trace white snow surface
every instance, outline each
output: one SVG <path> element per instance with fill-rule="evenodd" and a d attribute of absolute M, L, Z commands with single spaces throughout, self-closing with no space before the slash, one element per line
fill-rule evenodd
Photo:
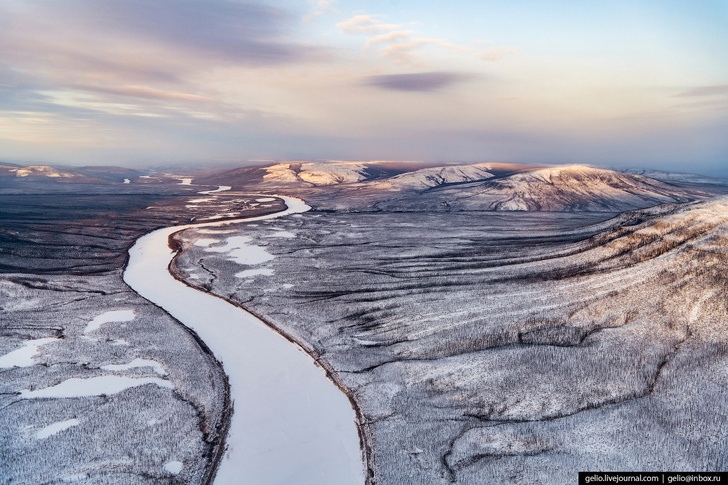
<path fill-rule="evenodd" d="M 313 485 L 328 484 L 363 484 L 365 480 L 354 411 L 345 395 L 331 382 L 309 356 L 254 316 L 219 298 L 194 289 L 176 280 L 167 270 L 174 253 L 168 246 L 168 236 L 193 225 L 162 228 L 140 238 L 129 251 L 131 257 L 123 278 L 137 293 L 160 306 L 199 335 L 222 363 L 229 376 L 234 409 L 227 441 L 228 448 L 215 479 L 217 485 L 249 483 Z M 288 208 L 282 212 L 246 219 L 244 221 L 265 220 L 307 211 L 311 208 L 299 199 L 281 196 Z M 204 224 L 204 226 L 227 225 L 230 221 Z"/>
<path fill-rule="evenodd" d="M 194 178 L 184 177 L 180 179 L 180 185 L 191 185 L 193 179 Z"/>
<path fill-rule="evenodd" d="M 168 380 L 147 377 L 143 378 L 136 378 L 125 376 L 112 376 L 100 376 L 88 378 L 70 378 L 56 385 L 45 388 L 34 390 L 22 390 L 19 395 L 22 399 L 45 398 L 72 398 L 115 394 L 129 388 L 147 384 L 155 384 L 161 387 L 173 388 L 173 386 Z"/>
<path fill-rule="evenodd" d="M 38 354 L 40 347 L 51 342 L 58 340 L 57 338 L 44 338 L 26 341 L 22 347 L 0 357 L 0 369 L 6 369 L 16 367 L 27 367 L 35 364 L 33 358 Z"/>
<path fill-rule="evenodd" d="M 126 322 L 131 321 L 135 318 L 135 314 L 134 310 L 112 310 L 104 313 L 96 317 L 90 322 L 89 322 L 84 330 L 84 334 L 87 334 L 97 329 L 102 325 L 106 323 L 119 322 Z"/>
<path fill-rule="evenodd" d="M 261 268 L 255 269 L 246 270 L 236 273 L 234 277 L 241 278 L 246 278 L 258 275 L 270 276 L 274 274 L 274 270 L 269 268 Z"/>
<path fill-rule="evenodd" d="M 123 182 L 124 184 L 128 184 L 131 183 L 130 179 L 126 178 L 125 178 Z"/>
<path fill-rule="evenodd" d="M 315 185 L 330 185 L 363 181 L 367 178 L 366 174 L 367 164 L 360 162 L 328 161 L 326 162 L 279 163 L 266 168 L 267 173 L 264 177 L 264 181 L 272 181 L 284 183 L 292 183 L 303 181 Z M 294 169 L 295 165 L 299 168 Z"/>
<path fill-rule="evenodd" d="M 209 243 L 210 239 L 198 239 L 194 245 L 206 247 L 205 252 L 218 253 L 223 253 L 227 255 L 230 260 L 242 265 L 253 265 L 262 264 L 275 258 L 262 247 L 250 244 L 252 238 L 248 236 L 231 236 L 225 240 L 225 245 L 217 247 L 209 247 Z"/>
<path fill-rule="evenodd" d="M 39 430 L 36 434 L 36 439 L 44 439 L 77 425 L 80 424 L 79 419 L 70 419 L 63 421 L 54 423 L 43 428 Z"/>
<path fill-rule="evenodd" d="M 167 373 L 163 366 L 158 361 L 147 359 L 137 358 L 126 364 L 110 364 L 99 367 L 103 370 L 114 371 L 122 371 L 135 368 L 151 367 L 155 373 L 161 376 L 167 375 Z"/>
<path fill-rule="evenodd" d="M 277 231 L 265 237 L 278 238 L 294 238 L 297 236 L 293 233 L 288 231 Z"/>
<path fill-rule="evenodd" d="M 393 189 L 409 189 L 418 190 L 425 189 L 445 184 L 469 182 L 488 179 L 495 176 L 487 170 L 491 169 L 488 164 L 473 164 L 471 165 L 436 167 L 422 169 L 395 176 L 377 184 L 383 186 L 388 186 Z"/>
<path fill-rule="evenodd" d="M 183 467 L 183 463 L 179 461 L 170 461 L 164 465 L 164 469 L 168 472 L 172 474 L 176 475 L 180 473 Z"/>

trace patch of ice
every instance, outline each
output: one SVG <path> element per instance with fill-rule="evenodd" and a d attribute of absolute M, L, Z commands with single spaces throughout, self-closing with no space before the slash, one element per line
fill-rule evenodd
<path fill-rule="evenodd" d="M 172 474 L 176 475 L 180 473 L 183 467 L 183 463 L 178 461 L 170 461 L 164 465 L 164 469 L 168 472 Z"/>
<path fill-rule="evenodd" d="M 204 247 L 208 247 L 212 244 L 213 244 L 219 241 L 216 239 L 206 238 L 202 238 L 195 241 L 194 245 L 197 246 Z"/>
<path fill-rule="evenodd" d="M 275 198 L 259 198 L 254 200 L 256 200 L 256 202 L 268 202 L 275 201 Z"/>
<path fill-rule="evenodd" d="M 141 178 L 149 179 L 152 177 L 147 175 L 143 175 L 138 178 Z"/>
<path fill-rule="evenodd" d="M 126 178 L 125 178 L 123 182 L 125 184 L 129 184 L 131 182 L 130 179 Z"/>
<path fill-rule="evenodd" d="M 213 197 L 208 197 L 204 198 L 200 198 L 192 199 L 187 202 L 192 203 L 210 202 L 215 200 L 215 198 Z"/>
<path fill-rule="evenodd" d="M 101 369 L 111 371 L 121 371 L 135 368 L 148 367 L 152 367 L 155 373 L 161 376 L 167 375 L 167 373 L 163 366 L 158 361 L 147 359 L 137 358 L 126 364 L 110 364 L 101 366 Z"/>
<path fill-rule="evenodd" d="M 96 317 L 90 322 L 89 322 L 84 330 L 84 334 L 87 334 L 97 329 L 102 325 L 106 323 L 119 322 L 126 322 L 131 321 L 135 318 L 135 314 L 134 310 L 115 310 L 106 312 Z"/>
<path fill-rule="evenodd" d="M 279 238 L 295 238 L 296 236 L 295 234 L 288 231 L 278 231 L 273 233 L 266 236 L 266 237 Z"/>
<path fill-rule="evenodd" d="M 193 178 L 185 177 L 180 179 L 180 185 L 191 185 Z"/>
<path fill-rule="evenodd" d="M 21 390 L 20 395 L 20 399 L 49 398 L 69 398 L 84 397 L 116 394 L 129 388 L 149 384 L 155 384 L 161 387 L 170 388 L 174 387 L 169 381 L 159 378 L 153 378 L 149 377 L 141 378 L 136 378 L 125 376 L 99 376 L 90 378 L 70 378 L 56 385 L 45 388 L 34 390 Z"/>
<path fill-rule="evenodd" d="M 221 253 L 226 253 L 232 261 L 242 265 L 253 265 L 262 264 L 275 258 L 262 247 L 248 244 L 252 239 L 250 236 L 233 236 L 226 239 L 224 246 L 205 249 L 206 252 Z"/>
<path fill-rule="evenodd" d="M 294 285 L 289 283 L 287 283 L 280 286 L 285 289 L 289 289 L 294 287 Z"/>
<path fill-rule="evenodd" d="M 0 357 L 0 369 L 4 369 L 16 367 L 27 367 L 35 364 L 33 359 L 39 351 L 39 348 L 44 345 L 60 339 L 54 338 L 41 338 L 43 339 L 38 339 L 26 341 L 22 347 Z"/>
<path fill-rule="evenodd" d="M 274 274 L 274 269 L 264 269 L 254 269 L 246 270 L 236 273 L 235 276 L 237 278 L 245 278 L 253 276 L 260 275 L 270 276 Z"/>
<path fill-rule="evenodd" d="M 43 428 L 39 430 L 36 434 L 36 439 L 45 439 L 60 432 L 80 424 L 79 419 L 71 419 L 63 421 L 54 423 Z"/>

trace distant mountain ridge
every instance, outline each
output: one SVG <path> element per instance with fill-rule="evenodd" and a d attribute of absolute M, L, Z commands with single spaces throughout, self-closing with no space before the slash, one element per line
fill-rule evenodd
<path fill-rule="evenodd" d="M 253 188 L 286 190 L 312 201 L 317 208 L 335 210 L 360 210 L 413 211 L 445 210 L 530 211 L 593 211 L 616 212 L 648 207 L 664 203 L 676 203 L 708 198 L 721 192 L 719 184 L 698 184 L 684 176 L 663 181 L 643 175 L 596 168 L 583 165 L 555 166 L 532 166 L 496 163 L 483 163 L 429 167 L 390 162 L 279 162 L 266 167 L 247 167 L 210 175 L 202 179 L 195 179 L 194 183 L 227 184 L 243 190 Z"/>
<path fill-rule="evenodd" d="M 22 165 L 7 163 L 0 163 L 0 179 L 7 182 L 38 181 L 68 183 L 89 183 L 94 184 L 117 183 L 123 183 L 124 179 L 135 177 L 139 175 L 138 171 L 122 167 L 106 166 L 94 166 L 67 168 L 63 168 L 46 165 Z"/>
<path fill-rule="evenodd" d="M 614 171 L 581 165 L 555 166 L 538 166 L 498 163 L 453 164 L 430 166 L 420 162 L 382 161 L 293 161 L 272 163 L 266 166 L 248 166 L 225 170 L 181 171 L 181 176 L 163 172 L 150 177 L 135 170 L 117 167 L 87 167 L 63 168 L 41 165 L 0 164 L 0 183 L 9 187 L 29 181 L 43 183 L 112 184 L 116 183 L 173 184 L 193 184 L 199 186 L 231 186 L 234 190 L 289 194 L 303 198 L 320 210 L 373 211 L 587 211 L 618 212 L 649 207 L 664 203 L 677 203 L 705 199 L 728 192 L 728 181 L 695 175 L 645 170 Z"/>
<path fill-rule="evenodd" d="M 427 194 L 424 199 L 446 200 L 450 209 L 465 210 L 567 211 L 601 211 L 616 212 L 665 203 L 684 202 L 708 195 L 685 189 L 643 176 L 627 174 L 584 166 L 574 165 L 538 169 L 463 187 L 446 188 L 432 194 Z"/>

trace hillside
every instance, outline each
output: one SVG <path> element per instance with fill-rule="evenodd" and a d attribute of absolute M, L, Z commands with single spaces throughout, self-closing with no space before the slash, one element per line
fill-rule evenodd
<path fill-rule="evenodd" d="M 239 190 L 258 190 L 281 191 L 306 199 L 316 208 L 323 210 L 368 211 L 459 211 L 463 210 L 528 211 L 581 211 L 618 212 L 663 204 L 705 199 L 727 191 L 719 184 L 686 182 L 684 177 L 665 182 L 644 175 L 619 172 L 580 165 L 544 167 L 497 163 L 486 163 L 429 167 L 414 163 L 329 161 L 325 162 L 282 162 L 263 167 L 244 167 L 194 178 L 194 184 L 230 185 Z"/>
<path fill-rule="evenodd" d="M 177 277 L 249 309 L 292 336 L 330 365 L 360 402 L 373 449 L 371 464 L 376 484 L 576 483 L 578 470 L 642 470 L 647 462 L 651 469 L 726 470 L 725 430 L 728 423 L 723 405 L 728 387 L 725 297 L 728 237 L 728 197 L 707 202 L 665 205 L 608 219 L 608 214 L 527 211 L 511 212 L 320 212 L 258 224 L 242 224 L 223 235 L 192 229 L 181 234 L 186 251 L 176 260 Z M 517 178 L 519 190 L 580 179 L 592 194 L 611 186 L 616 198 L 635 189 L 636 179 L 572 169 L 533 172 Z M 220 252 L 236 234 L 245 234 L 251 246 L 264 248 L 271 258 L 262 264 L 237 264 Z"/>
<path fill-rule="evenodd" d="M 193 180 L 195 184 L 219 185 L 223 183 L 237 189 L 249 189 L 253 186 L 296 188 L 308 188 L 320 186 L 343 185 L 382 179 L 398 175 L 423 166 L 406 162 L 371 161 L 367 162 L 330 161 L 324 162 L 302 162 L 292 161 L 263 166 L 242 167 L 197 177 Z"/>
<path fill-rule="evenodd" d="M 426 168 L 394 176 L 378 184 L 382 189 L 399 190 L 421 190 L 439 186 L 484 180 L 494 177 L 494 174 L 489 171 L 490 167 L 487 163 L 471 165 L 451 166 Z"/>
<path fill-rule="evenodd" d="M 709 196 L 709 193 L 693 188 L 684 188 L 639 175 L 626 174 L 613 171 L 576 165 L 572 166 L 545 168 L 462 186 L 441 188 L 413 197 L 402 198 L 377 204 L 380 209 L 421 210 L 436 207 L 451 210 L 562 211 L 595 211 L 618 212 L 665 203 L 683 202 Z"/>

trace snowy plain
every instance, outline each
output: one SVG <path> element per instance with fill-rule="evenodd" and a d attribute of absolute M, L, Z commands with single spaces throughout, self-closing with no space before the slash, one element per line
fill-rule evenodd
<path fill-rule="evenodd" d="M 130 257 L 123 279 L 139 294 L 160 306 L 198 334 L 222 363 L 229 377 L 234 408 L 227 440 L 227 452 L 219 467 L 215 481 L 219 485 L 240 483 L 295 484 L 364 484 L 364 473 L 359 438 L 355 424 L 355 413 L 348 399 L 326 376 L 324 370 L 316 365 L 312 358 L 251 314 L 217 297 L 194 289 L 175 279 L 167 269 L 175 254 L 168 246 L 169 236 L 194 225 L 184 225 L 160 229 L 140 238 L 129 251 Z M 307 211 L 309 207 L 299 199 L 281 196 L 288 208 L 282 212 L 246 219 L 246 222 L 269 219 Z M 231 221 L 195 225 L 194 227 L 229 226 Z"/>

